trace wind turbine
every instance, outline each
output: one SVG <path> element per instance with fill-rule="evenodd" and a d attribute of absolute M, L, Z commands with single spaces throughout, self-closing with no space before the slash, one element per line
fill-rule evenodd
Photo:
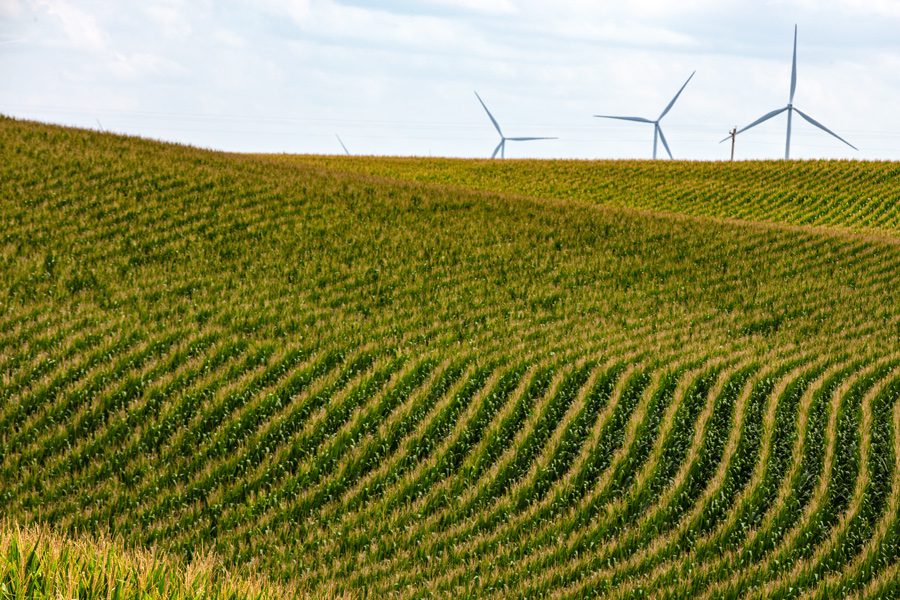
<path fill-rule="evenodd" d="M 524 141 L 547 140 L 559 139 L 554 137 L 506 137 L 503 133 L 498 123 L 476 91 L 475 94 L 491 121 L 500 136 L 501 140 L 491 156 L 492 159 L 496 157 L 499 151 L 501 158 L 505 158 L 505 149 L 507 141 L 515 141 L 519 142 Z"/>
<path fill-rule="evenodd" d="M 655 126 L 654 127 L 653 160 L 657 158 L 658 141 L 661 140 L 666 151 L 670 159 L 674 159 L 660 125 L 660 121 L 668 114 L 688 84 L 696 73 L 696 71 L 694 71 L 656 120 L 652 120 L 642 117 L 594 115 L 596 118 L 600 118 L 620 120 L 651 124 Z"/>
<path fill-rule="evenodd" d="M 785 160 L 790 160 L 790 155 L 792 124 L 792 117 L 794 112 L 811 124 L 836 138 L 855 150 L 859 150 L 847 141 L 793 105 L 797 83 L 797 35 L 798 29 L 795 24 L 792 71 L 789 102 L 786 107 L 772 111 L 737 132 L 739 134 L 752 128 L 787 111 L 787 130 L 786 139 Z"/>
<path fill-rule="evenodd" d="M 347 156 L 350 156 L 350 153 L 346 146 L 338 134 L 336 134 L 336 137 L 344 151 Z"/>

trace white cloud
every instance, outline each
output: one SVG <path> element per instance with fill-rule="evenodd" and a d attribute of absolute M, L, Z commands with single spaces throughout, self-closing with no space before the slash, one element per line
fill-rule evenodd
<path fill-rule="evenodd" d="M 239 49 L 247 47 L 247 42 L 244 38 L 233 31 L 226 29 L 218 29 L 212 34 L 212 38 L 223 45 L 226 46 Z"/>
<path fill-rule="evenodd" d="M 582 19 L 575 17 L 561 18 L 549 16 L 539 22 L 541 28 L 548 34 L 555 35 L 561 40 L 571 40 L 575 39 L 588 40 L 594 43 L 601 42 L 638 46 L 644 45 L 650 39 L 655 46 L 694 46 L 698 43 L 692 36 L 675 30 L 637 21 L 602 21 Z"/>
<path fill-rule="evenodd" d="M 512 0 L 426 0 L 422 4 L 445 8 L 459 9 L 464 11 L 471 12 L 495 15 L 510 14 L 517 12 L 517 8 Z"/>
<path fill-rule="evenodd" d="M 36 0 L 32 3 L 35 7 L 56 18 L 62 26 L 64 32 L 69 40 L 76 48 L 95 51 L 100 51 L 105 49 L 107 45 L 107 39 L 94 16 L 78 8 L 66 0 Z"/>
<path fill-rule="evenodd" d="M 900 3 L 896 0 L 839 0 L 839 2 L 846 10 L 856 12 L 867 12 L 872 14 L 896 18 L 900 18 Z"/>
<path fill-rule="evenodd" d="M 142 76 L 155 75 L 184 75 L 188 73 L 187 69 L 178 63 L 153 53 L 139 53 L 128 54 L 115 53 L 108 63 L 109 70 L 119 78 L 135 81 L 140 81 Z"/>
<path fill-rule="evenodd" d="M 795 7 L 814 12 L 826 13 L 838 11 L 848 14 L 882 16 L 892 18 L 900 18 L 900 3 L 896 0 L 775 0 L 776 4 L 789 7 Z"/>
<path fill-rule="evenodd" d="M 0 17 L 11 18 L 19 16 L 22 11 L 22 6 L 20 0 L 0 0 Z"/>
<path fill-rule="evenodd" d="M 311 0 L 260 0 L 249 4 L 259 9 L 285 16 L 302 23 L 309 14 L 311 6 Z"/>
<path fill-rule="evenodd" d="M 165 36 L 177 39 L 185 39 L 193 32 L 186 5 L 180 0 L 155 0 L 157 1 L 144 3 L 144 8 L 149 18 L 159 26 Z"/>
<path fill-rule="evenodd" d="M 674 16 L 703 12 L 708 13 L 732 9 L 740 0 L 630 0 L 619 2 L 597 2 L 593 0 L 559 0 L 550 4 L 539 0 L 523 0 L 518 3 L 520 12 L 580 16 L 594 20 L 612 20 L 623 18 L 647 21 L 657 20 Z"/>
<path fill-rule="evenodd" d="M 400 48 L 405 53 L 414 48 L 426 53 L 451 51 L 469 54 L 476 52 L 490 53 L 498 50 L 496 45 L 489 44 L 477 30 L 465 20 L 418 14 L 404 14 L 342 4 L 333 0 L 318 0 L 311 2 L 299 2 L 287 0 L 268 0 L 262 4 L 269 10 L 290 18 L 296 27 L 296 34 L 306 38 L 325 39 L 344 44 L 362 44 L 387 48 Z"/>

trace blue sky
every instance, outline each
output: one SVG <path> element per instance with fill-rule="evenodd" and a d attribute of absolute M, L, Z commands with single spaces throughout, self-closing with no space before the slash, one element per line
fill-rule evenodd
<path fill-rule="evenodd" d="M 596 120 L 592 113 L 629 114 L 655 118 L 694 69 L 698 73 L 662 125 L 676 158 L 719 159 L 727 157 L 727 145 L 717 143 L 733 125 L 742 126 L 787 103 L 793 24 L 799 23 L 799 80 L 796 105 L 861 148 L 857 153 L 804 123 L 795 124 L 793 156 L 900 160 L 900 0 L 630 0 L 626 2 L 506 0 L 229 0 L 145 0 L 141 2 L 106 2 L 95 0 L 0 0 L 0 113 L 60 123 L 105 129 L 225 150 L 259 152 L 339 153 L 338 133 L 354 153 L 480 157 L 490 155 L 498 139 L 472 90 L 478 90 L 509 136 L 556 135 L 560 140 L 508 145 L 508 157 L 645 158 L 651 154 L 652 126 Z M 738 158 L 776 158 L 783 155 L 785 120 L 782 116 L 738 138 Z"/>

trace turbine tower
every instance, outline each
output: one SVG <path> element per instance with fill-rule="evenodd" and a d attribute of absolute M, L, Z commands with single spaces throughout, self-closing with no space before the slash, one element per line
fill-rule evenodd
<path fill-rule="evenodd" d="M 848 146 L 855 150 L 859 150 L 847 141 L 793 105 L 797 84 L 797 37 L 798 29 L 795 24 L 792 69 L 789 102 L 786 107 L 774 110 L 768 113 L 747 126 L 737 131 L 737 135 L 748 130 L 787 111 L 787 126 L 785 156 L 785 160 L 790 160 L 792 126 L 792 117 L 794 112 L 809 123 L 836 138 Z"/>
<path fill-rule="evenodd" d="M 599 115 L 593 115 L 597 118 L 620 120 L 651 124 L 654 126 L 653 160 L 657 159 L 658 142 L 661 140 L 666 151 L 670 159 L 674 159 L 660 124 L 661 120 L 668 114 L 688 84 L 696 73 L 696 71 L 694 71 L 656 120 L 653 120 L 641 117 L 619 116 Z"/>
<path fill-rule="evenodd" d="M 491 156 L 492 159 L 496 157 L 499 151 L 501 158 L 505 158 L 505 149 L 507 141 L 517 141 L 515 142 L 542 140 L 548 140 L 559 139 L 554 137 L 506 137 L 503 133 L 497 121 L 491 113 L 484 102 L 476 90 L 475 94 L 501 138 L 500 142 L 493 152 Z"/>

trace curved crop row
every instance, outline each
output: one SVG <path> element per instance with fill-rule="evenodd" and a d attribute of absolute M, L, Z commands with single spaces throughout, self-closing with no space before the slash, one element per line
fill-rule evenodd
<path fill-rule="evenodd" d="M 250 597 L 265 590 L 218 576 L 227 570 L 264 577 L 273 597 L 287 591 L 358 596 L 753 597 L 888 597 L 895 592 L 900 554 L 900 310 L 895 168 L 892 164 L 820 163 L 697 164 L 477 162 L 228 155 L 0 118 L 0 394 L 0 557 L 9 589 L 27 589 L 24 572 L 46 590 L 64 593 L 64 574 L 90 594 L 143 589 L 142 551 L 166 558 L 156 572 L 173 594 L 193 595 L 200 584 Z M 215 570 L 184 574 L 204 557 L 215 557 Z M 25 537 L 35 550 L 31 563 L 18 551 Z M 53 544 L 32 542 L 38 525 Z M 73 543 L 79 563 L 62 559 Z M 109 569 L 100 582 L 99 556 Z"/>

